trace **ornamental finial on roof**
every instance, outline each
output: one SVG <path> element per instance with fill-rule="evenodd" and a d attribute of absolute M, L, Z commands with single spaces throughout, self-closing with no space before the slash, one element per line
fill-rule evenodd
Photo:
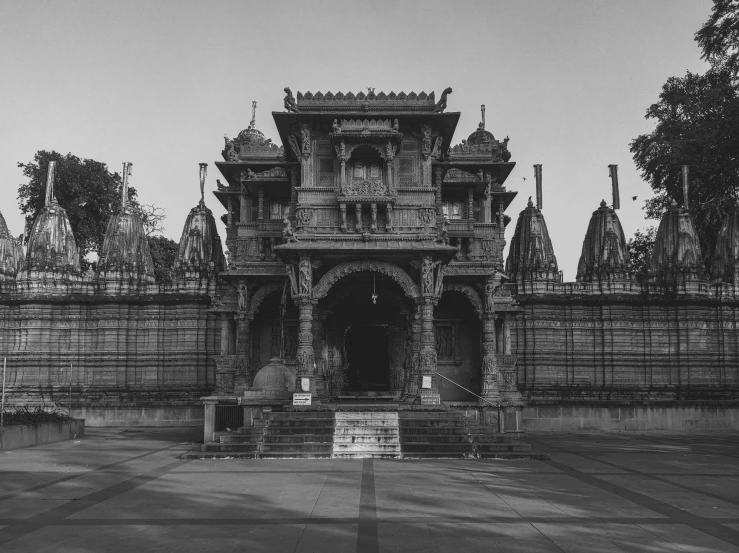
<path fill-rule="evenodd" d="M 132 162 L 123 162 L 123 166 L 122 177 L 123 180 L 121 205 L 124 210 L 126 209 L 128 201 L 128 178 L 131 174 Z"/>
<path fill-rule="evenodd" d="M 50 161 L 49 163 L 47 177 L 46 189 L 45 204 L 46 206 L 50 205 L 55 198 L 54 195 L 54 181 L 56 161 Z"/>
<path fill-rule="evenodd" d="M 249 126 L 253 128 L 255 128 L 255 118 L 257 103 L 256 101 L 252 101 L 252 116 L 251 121 Z"/>
<path fill-rule="evenodd" d="M 485 104 L 482 104 L 481 107 L 481 127 L 483 131 L 485 128 L 485 113 L 486 109 Z"/>
<path fill-rule="evenodd" d="M 205 180 L 207 172 L 207 168 L 208 164 L 206 163 L 199 163 L 200 171 L 200 184 L 201 198 L 200 203 L 204 206 L 204 192 Z M 256 102 L 253 103 L 256 104 Z"/>

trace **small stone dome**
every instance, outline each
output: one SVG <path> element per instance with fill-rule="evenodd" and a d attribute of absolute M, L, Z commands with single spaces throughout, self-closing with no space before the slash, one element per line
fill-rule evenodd
<path fill-rule="evenodd" d="M 529 199 L 527 207 L 520 213 L 512 240 L 506 264 L 506 271 L 513 280 L 533 278 L 553 278 L 558 271 L 558 266 L 543 214 Z"/>
<path fill-rule="evenodd" d="M 481 123 L 475 131 L 471 134 L 469 136 L 467 140 L 467 144 L 473 145 L 488 144 L 492 144 L 497 143 L 492 133 L 486 130 Z"/>
<path fill-rule="evenodd" d="M 662 280 L 674 280 L 678 273 L 691 274 L 696 277 L 701 277 L 704 272 L 700 243 L 698 235 L 687 210 L 678 206 L 674 200 L 663 217 L 658 228 L 653 250 L 648 262 L 648 269 L 650 276 Z"/>
<path fill-rule="evenodd" d="M 14 279 L 22 266 L 23 260 L 23 251 L 21 245 L 10 233 L 7 226 L 4 218 L 0 212 L 0 281 Z"/>
<path fill-rule="evenodd" d="M 212 213 L 202 201 L 191 210 L 187 217 L 179 244 L 178 256 L 174 267 L 179 270 L 204 270 L 213 269 L 218 272 L 225 269 L 225 260 L 215 219 Z"/>
<path fill-rule="evenodd" d="M 284 364 L 284 360 L 278 357 L 272 357 L 269 361 L 269 363 L 258 371 L 254 379 L 252 389 L 274 392 L 293 392 L 295 387 L 295 373 Z"/>
<path fill-rule="evenodd" d="M 50 161 L 45 204 L 42 210 L 36 218 L 29 234 L 28 244 L 24 269 L 28 271 L 54 271 L 72 273 L 80 273 L 80 262 L 79 253 L 66 211 L 58 204 L 53 192 L 55 161 Z"/>
<path fill-rule="evenodd" d="M 108 224 L 98 264 L 99 273 L 118 272 L 130 272 L 148 282 L 154 282 L 154 267 L 144 227 L 138 212 L 130 208 L 127 203 L 128 193 L 128 175 L 130 171 L 130 164 L 124 163 L 122 195 L 122 208 L 112 216 Z"/>
<path fill-rule="evenodd" d="M 594 280 L 607 279 L 611 277 L 630 278 L 631 266 L 623 230 L 618 217 L 614 209 L 607 206 L 605 201 L 601 201 L 600 208 L 593 212 L 583 243 L 582 251 L 577 270 L 577 281 L 590 282 Z"/>
<path fill-rule="evenodd" d="M 714 259 L 712 267 L 712 274 L 715 279 L 723 282 L 732 283 L 739 281 L 739 209 L 737 209 L 727 217 L 722 226 L 718 235 Z"/>
<path fill-rule="evenodd" d="M 251 125 L 245 129 L 238 134 L 237 140 L 241 142 L 249 143 L 262 144 L 266 141 L 265 135 L 260 131 Z"/>

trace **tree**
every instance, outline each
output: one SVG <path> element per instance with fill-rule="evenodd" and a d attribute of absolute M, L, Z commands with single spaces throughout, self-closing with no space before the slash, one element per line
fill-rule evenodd
<path fill-rule="evenodd" d="M 628 241 L 627 246 L 629 256 L 634 272 L 638 275 L 647 275 L 647 263 L 653 249 L 657 230 L 655 226 L 647 227 L 644 232 L 637 230 L 634 237 Z"/>
<path fill-rule="evenodd" d="M 163 236 L 150 236 L 147 238 L 151 253 L 154 266 L 155 279 L 157 283 L 168 284 L 172 283 L 172 273 L 177 256 L 179 247 L 178 243 Z"/>
<path fill-rule="evenodd" d="M 91 159 L 81 159 L 69 153 L 65 156 L 54 151 L 37 151 L 32 162 L 18 164 L 28 181 L 18 187 L 18 198 L 21 212 L 26 215 L 26 228 L 29 229 L 43 207 L 49 161 L 53 160 L 57 162 L 55 174 L 54 193 L 60 205 L 65 208 L 80 251 L 82 267 L 87 267 L 86 255 L 91 252 L 97 252 L 101 247 L 110 217 L 120 208 L 122 181 L 119 173 L 111 173 L 105 164 Z M 153 205 L 139 205 L 136 188 L 128 187 L 128 204 L 140 213 L 148 235 L 162 230 L 163 210 Z"/>
<path fill-rule="evenodd" d="M 681 180 L 681 165 L 688 165 L 690 173 L 689 209 L 700 238 L 706 264 L 710 265 L 712 249 L 722 222 L 735 207 L 739 198 L 739 85 L 732 64 L 736 62 L 736 38 L 739 31 L 739 3 L 727 0 L 716 0 L 712 16 L 696 35 L 696 39 L 703 49 L 703 58 L 711 63 L 711 67 L 703 74 L 688 72 L 682 77 L 671 77 L 663 86 L 658 102 L 649 107 L 645 117 L 656 122 L 655 131 L 638 137 L 629 145 L 635 164 L 656 195 L 645 202 L 646 219 L 660 219 L 672 199 L 684 204 Z"/>

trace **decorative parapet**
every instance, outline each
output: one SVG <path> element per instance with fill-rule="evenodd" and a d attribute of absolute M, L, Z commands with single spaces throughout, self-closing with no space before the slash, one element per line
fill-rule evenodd
<path fill-rule="evenodd" d="M 300 111 L 367 111 L 371 110 L 396 111 L 414 111 L 433 112 L 438 110 L 438 105 L 436 101 L 434 91 L 427 95 L 424 91 L 418 94 L 412 92 L 408 94 L 401 92 L 397 94 L 393 92 L 388 93 L 380 92 L 376 94 L 372 88 L 368 93 L 360 92 L 356 95 L 350 92 L 345 94 L 341 92 L 333 93 L 329 92 L 325 93 L 318 92 L 314 94 L 310 92 L 303 93 L 297 92 L 297 106 Z"/>

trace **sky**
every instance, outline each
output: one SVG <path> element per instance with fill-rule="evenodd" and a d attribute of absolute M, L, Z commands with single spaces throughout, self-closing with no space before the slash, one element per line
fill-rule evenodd
<path fill-rule="evenodd" d="M 499 139 L 510 136 L 509 149 L 516 166 L 504 185 L 519 194 L 507 211 L 513 219 L 505 235 L 510 243 L 518 214 L 535 191 L 533 164 L 543 164 L 543 211 L 564 280 L 573 282 L 588 221 L 602 199 L 612 203 L 608 164 L 618 164 L 622 208 L 618 213 L 627 236 L 654 223 L 644 220 L 643 203 L 652 193 L 635 168 L 629 150 L 630 141 L 654 127 L 644 116 L 667 78 L 706 69 L 693 36 L 710 14 L 711 0 L 623 0 L 353 1 L 142 1 L 0 0 L 0 209 L 14 235 L 23 232 L 16 190 L 24 179 L 16 163 L 31 161 L 36 150 L 47 149 L 101 161 L 120 173 L 122 161 L 133 162 L 131 181 L 142 203 L 152 203 L 166 209 L 165 235 L 178 241 L 187 214 L 199 199 L 198 162 L 210 163 L 206 191 L 215 187 L 224 134 L 233 137 L 250 124 L 252 99 L 258 102 L 256 126 L 274 141 L 278 137 L 270 112 L 283 110 L 284 87 L 303 92 L 416 91 L 437 92 L 451 85 L 447 111 L 462 112 L 453 143 L 468 137 L 480 121 L 480 105 L 485 103 L 487 128 Z M 218 216 L 224 211 L 213 195 L 206 193 L 206 202 Z"/>

